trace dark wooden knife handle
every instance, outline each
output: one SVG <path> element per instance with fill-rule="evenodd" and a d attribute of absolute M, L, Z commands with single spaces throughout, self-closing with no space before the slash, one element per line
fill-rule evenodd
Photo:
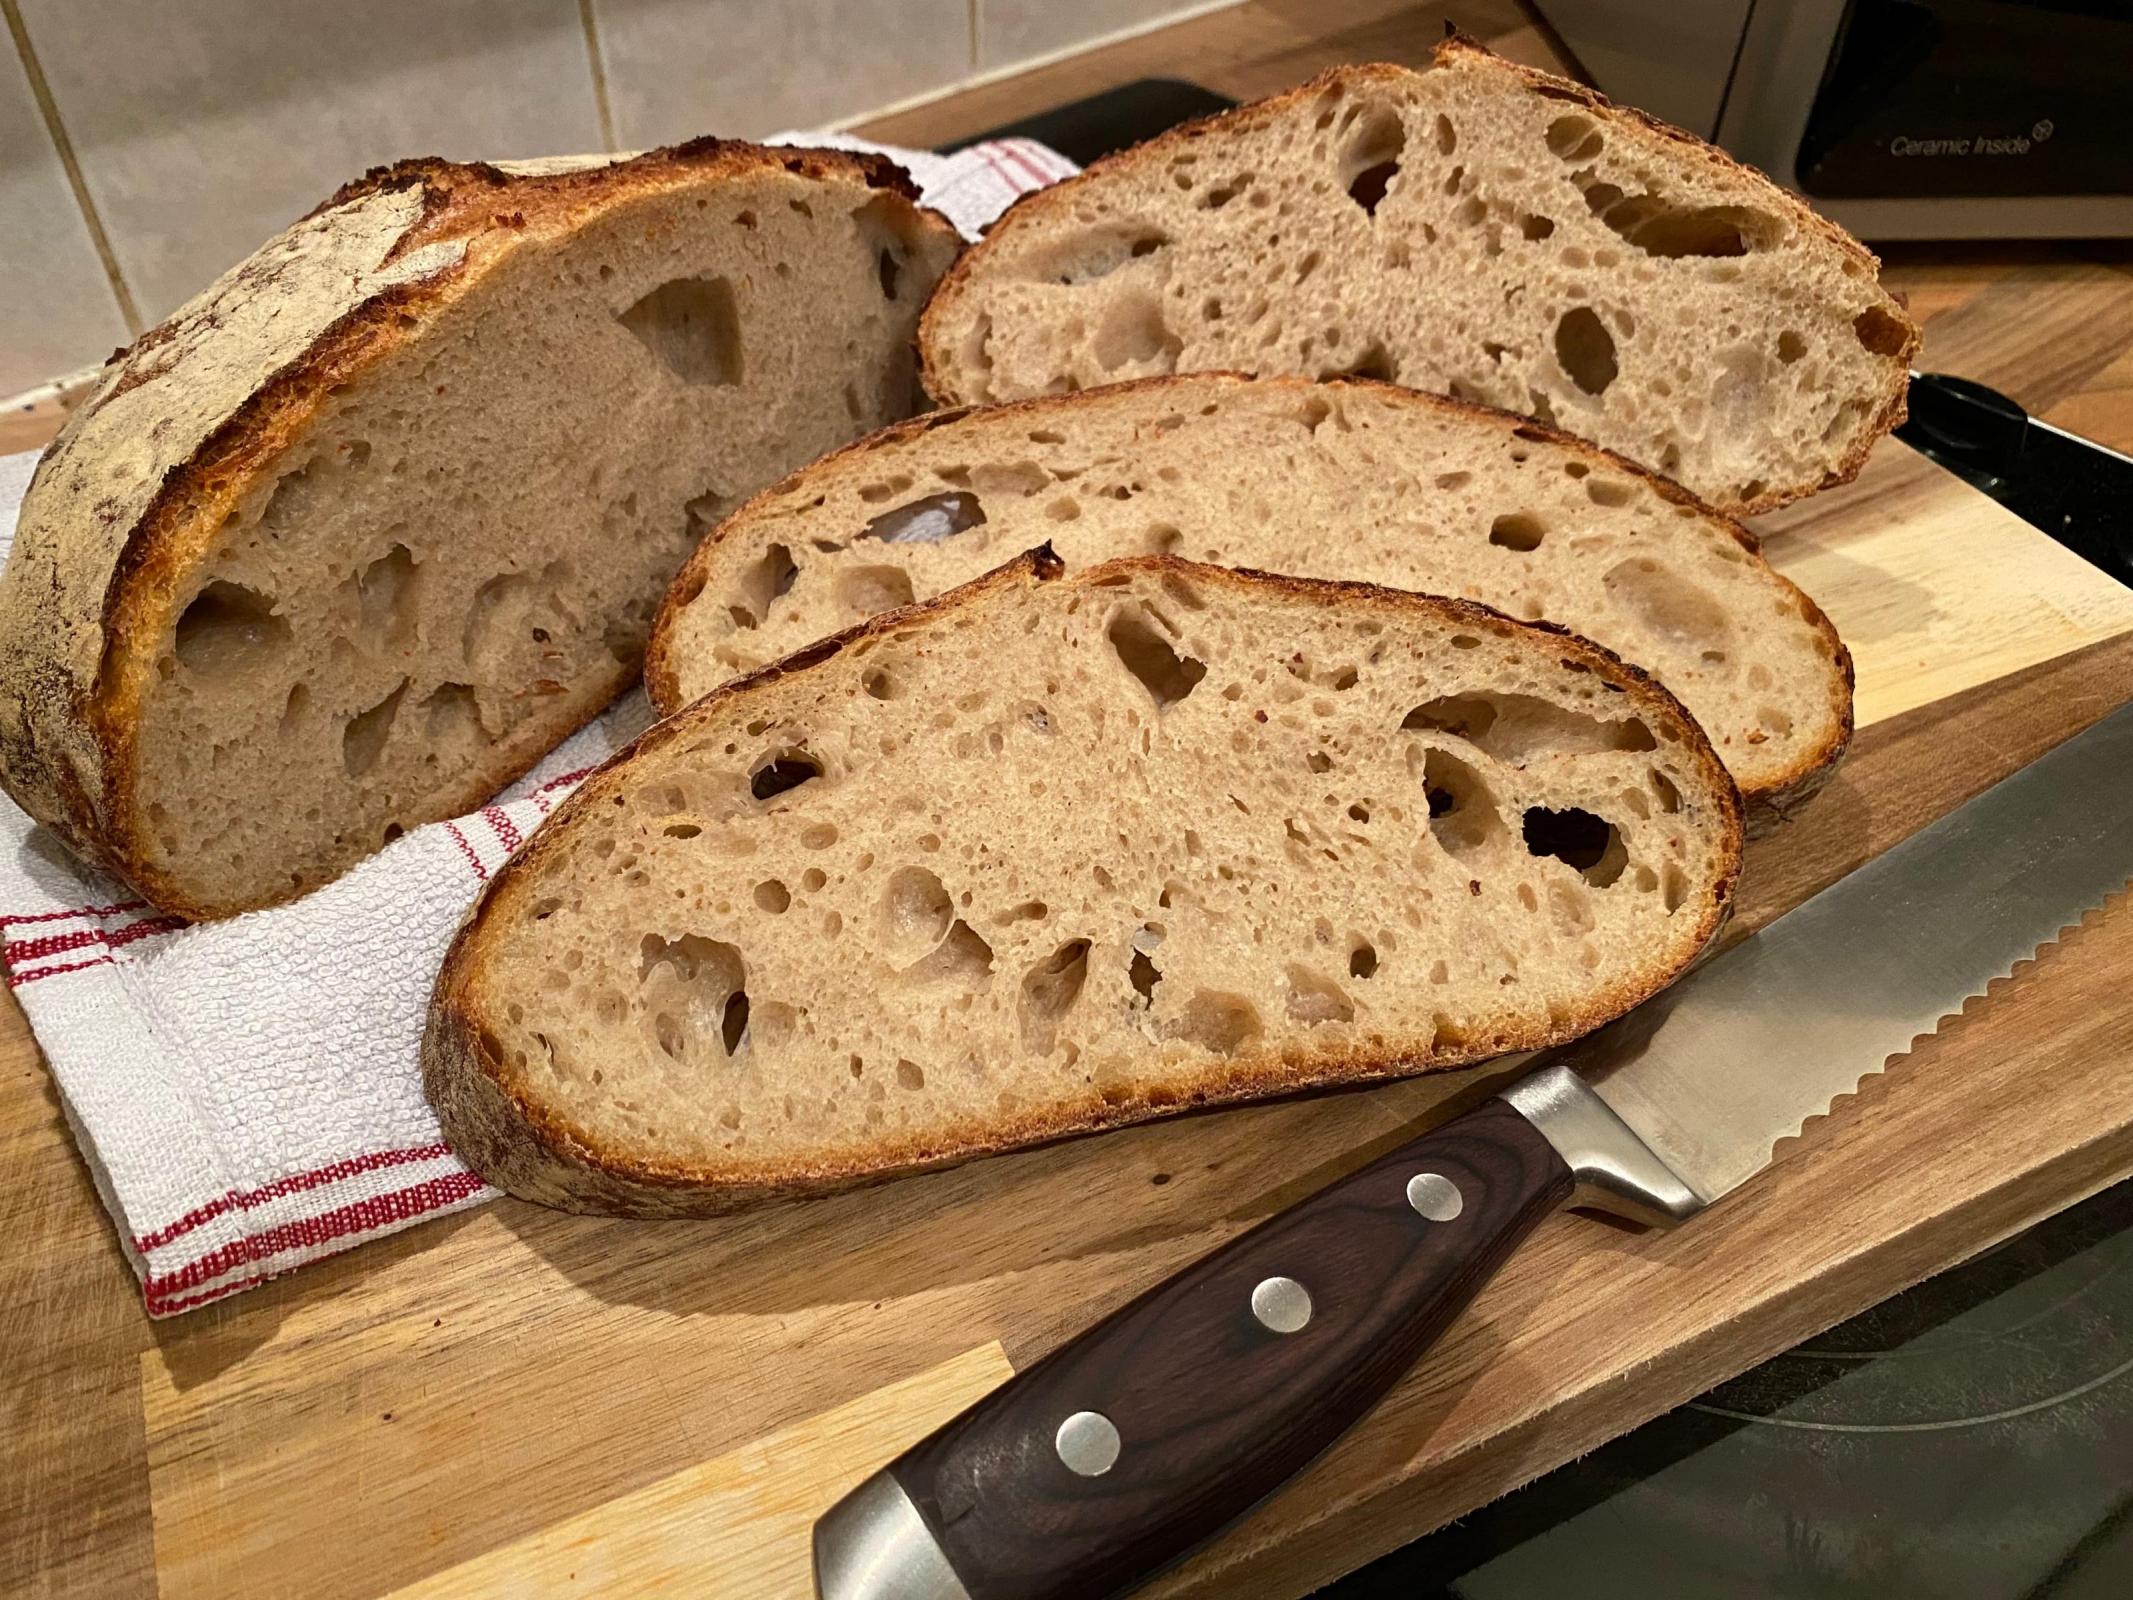
<path fill-rule="evenodd" d="M 1539 1220 L 1571 1197 L 1573 1176 L 1550 1144 L 1512 1107 L 1493 1099 L 1275 1216 L 1131 1302 L 914 1446 L 890 1467 L 974 1600 L 1085 1600 L 1116 1593 L 1190 1552 L 1286 1480 L 1361 1417 L 1418 1358 Z M 1309 1296 L 1308 1318 L 1290 1332 L 1276 1331 L 1254 1311 L 1254 1290 L 1274 1279 L 1291 1280 Z M 1274 1324 L 1296 1321 L 1297 1296 L 1278 1287 L 1259 1291 Z M 1062 1453 L 1094 1466 L 1104 1454 L 1115 1433 L 1116 1459 L 1096 1476 L 1070 1469 Z M 1062 1451 L 1061 1426 L 1082 1412 L 1098 1416 L 1079 1423 Z"/>

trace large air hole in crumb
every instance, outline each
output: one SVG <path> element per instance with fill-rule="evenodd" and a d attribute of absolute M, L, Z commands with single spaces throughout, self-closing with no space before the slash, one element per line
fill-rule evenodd
<path fill-rule="evenodd" d="M 899 566 L 870 565 L 849 568 L 839 573 L 834 584 L 835 597 L 842 608 L 868 616 L 913 604 L 915 593 L 910 574 Z"/>
<path fill-rule="evenodd" d="M 992 947 L 966 921 L 955 919 L 947 935 L 934 950 L 908 969 L 904 975 L 909 981 L 924 987 L 953 986 L 976 989 L 989 984 L 994 958 Z"/>
<path fill-rule="evenodd" d="M 1348 967 L 1351 976 L 1360 979 L 1368 979 L 1374 976 L 1379 966 L 1379 956 L 1374 946 L 1368 940 L 1358 940 L 1350 953 Z"/>
<path fill-rule="evenodd" d="M 287 620 L 275 614 L 275 602 L 266 595 L 241 585 L 219 580 L 211 583 L 187 606 L 176 627 L 175 650 L 180 665 L 207 683 L 233 682 L 253 674 L 290 643 L 292 633 Z"/>
<path fill-rule="evenodd" d="M 823 768 L 820 760 L 804 750 L 787 749 L 759 762 L 750 770 L 749 791 L 757 801 L 766 801 L 797 788 L 821 775 Z"/>
<path fill-rule="evenodd" d="M 1586 394 L 1599 396 L 1615 381 L 1618 371 L 1615 343 L 1599 316 L 1589 307 L 1579 306 L 1565 313 L 1558 322 L 1554 334 L 1554 346 L 1559 365 L 1575 385 Z"/>
<path fill-rule="evenodd" d="M 739 1054 L 746 1035 L 749 1011 L 745 962 L 735 946 L 692 933 L 672 940 L 648 933 L 641 939 L 638 978 L 644 1023 L 655 1048 L 679 1064 L 704 1067 Z"/>
<path fill-rule="evenodd" d="M 1171 1031 L 1174 1036 L 1221 1056 L 1233 1055 L 1263 1034 L 1263 1025 L 1256 1007 L 1244 995 L 1199 989 L 1185 1005 Z"/>
<path fill-rule="evenodd" d="M 893 873 L 885 886 L 875 914 L 875 938 L 885 957 L 897 968 L 910 965 L 940 945 L 954 920 L 953 900 L 939 878 L 928 869 L 908 865 Z"/>
<path fill-rule="evenodd" d="M 754 629 L 767 620 L 776 601 L 788 593 L 796 580 L 798 568 L 788 547 L 781 543 L 772 543 L 742 571 L 728 606 L 729 615 L 739 628 Z"/>
<path fill-rule="evenodd" d="M 1681 207 L 1650 193 L 1627 195 L 1614 184 L 1597 180 L 1588 167 L 1573 175 L 1590 210 L 1624 241 L 1652 256 L 1669 259 L 1737 257 L 1778 244 L 1788 229 L 1784 221 L 1772 214 L 1744 206 Z"/>
<path fill-rule="evenodd" d="M 1645 752 L 1657 746 L 1649 726 L 1639 718 L 1605 719 L 1567 708 L 1533 695 L 1477 692 L 1439 697 L 1410 711 L 1400 725 L 1405 731 L 1436 731 L 1466 739 L 1494 758 L 1522 766 L 1535 755 L 1581 754 L 1612 750 Z"/>
<path fill-rule="evenodd" d="M 1476 769 L 1442 749 L 1430 748 L 1425 756 L 1423 783 L 1430 815 L 1429 827 L 1438 844 L 1454 858 L 1464 858 L 1481 849 L 1503 833 L 1503 823 L 1487 785 Z"/>
<path fill-rule="evenodd" d="M 1056 1042 L 1059 1023 L 1080 997 L 1085 984 L 1091 941 L 1085 938 L 1068 941 L 1032 967 L 1022 982 L 1019 1003 L 1019 1019 L 1023 1046 L 1029 1053 L 1042 1056 L 1051 1052 Z"/>
<path fill-rule="evenodd" d="M 1101 280 L 1132 261 L 1154 255 L 1171 243 L 1168 235 L 1152 227 L 1129 224 L 1095 228 L 1059 238 L 1033 256 L 1029 266 L 1033 275 L 1067 287 Z"/>
<path fill-rule="evenodd" d="M 1497 516 L 1491 524 L 1489 541 L 1492 545 L 1527 554 L 1540 548 L 1545 536 L 1545 525 L 1535 513 L 1520 512 Z"/>
<path fill-rule="evenodd" d="M 461 641 L 465 659 L 485 677 L 503 677 L 526 644 L 546 647 L 548 618 L 561 616 L 559 590 L 575 576 L 571 561 L 559 558 L 544 565 L 537 574 L 507 573 L 488 580 L 475 591 Z"/>
<path fill-rule="evenodd" d="M 1289 1019 L 1307 1026 L 1314 1026 L 1330 1023 L 1345 1024 L 1353 1021 L 1355 1012 L 1353 1002 L 1338 984 L 1321 974 L 1299 965 L 1291 964 L 1286 969 L 1287 991 L 1285 1007 Z"/>
<path fill-rule="evenodd" d="M 475 692 L 471 685 L 460 683 L 443 683 L 429 693 L 421 703 L 425 714 L 425 730 L 428 741 L 433 745 L 452 746 L 476 742 L 486 735 L 481 723 Z"/>
<path fill-rule="evenodd" d="M 1569 113 L 1556 118 L 1547 128 L 1544 137 L 1549 151 L 1562 160 L 1583 163 L 1599 155 L 1604 143 L 1604 138 L 1597 124 L 1591 119 L 1581 114 Z"/>
<path fill-rule="evenodd" d="M 1149 952 L 1137 941 L 1132 948 L 1128 965 L 1129 982 L 1143 1008 L 1152 1007 L 1156 985 L 1162 981 L 1161 973 Z"/>
<path fill-rule="evenodd" d="M 1182 341 L 1168 325 L 1162 298 L 1153 288 L 1133 284 L 1114 294 L 1104 309 L 1093 336 L 1091 349 L 1097 363 L 1108 373 L 1128 367 L 1159 363 L 1167 369 L 1182 351 Z"/>
<path fill-rule="evenodd" d="M 1557 858 L 1582 874 L 1593 887 L 1608 887 L 1619 878 L 1628 860 L 1618 829 L 1598 815 L 1576 807 L 1557 809 L 1535 806 L 1525 810 L 1522 826 L 1524 845 L 1531 855 Z"/>
<path fill-rule="evenodd" d="M 1603 586 L 1614 602 L 1652 633 L 1669 644 L 1687 648 L 1725 645 L 1729 631 L 1725 609 L 1716 598 L 1650 557 L 1634 557 L 1618 563 L 1603 576 Z"/>
<path fill-rule="evenodd" d="M 404 645 L 412 636 L 416 610 L 418 567 L 406 545 L 394 544 L 386 553 L 366 565 L 353 581 L 358 600 L 359 623 L 366 642 Z"/>
<path fill-rule="evenodd" d="M 720 523 L 733 505 L 733 497 L 711 487 L 684 503 L 683 542 L 692 550 L 699 545 L 706 534 Z M 624 506 L 635 497 L 625 497 Z"/>
<path fill-rule="evenodd" d="M 1398 374 L 1397 360 L 1383 342 L 1374 340 L 1364 346 L 1346 366 L 1325 376 L 1344 376 L 1386 382 L 1396 382 Z"/>
<path fill-rule="evenodd" d="M 885 512 L 872 519 L 858 536 L 891 544 L 940 542 L 986 522 L 986 516 L 977 495 L 966 492 L 950 492 L 928 496 Z"/>
<path fill-rule="evenodd" d="M 1911 332 L 1901 319 L 1877 304 L 1862 311 L 1853 321 L 1854 332 L 1860 343 L 1869 353 L 1886 358 L 1899 358 L 1908 346 Z"/>
<path fill-rule="evenodd" d="M 1113 618 L 1107 630 L 1108 639 L 1122 664 L 1148 691 L 1160 711 L 1186 698 L 1207 674 L 1205 664 L 1193 658 L 1180 656 L 1138 607 L 1122 608 Z"/>
<path fill-rule="evenodd" d="M 1350 197 L 1365 213 L 1373 217 L 1398 175 L 1405 144 L 1405 127 L 1396 109 L 1386 105 L 1372 105 L 1365 108 L 1354 124 L 1340 157 L 1340 178 Z"/>
<path fill-rule="evenodd" d="M 653 290 L 620 315 L 618 320 L 673 376 L 691 385 L 735 385 L 743 379 L 743 357 L 739 319 L 733 286 L 719 275 L 671 280 Z"/>
<path fill-rule="evenodd" d="M 372 707 L 350 718 L 344 728 L 342 749 L 344 772 L 351 778 L 361 777 L 375 767 L 391 734 L 400 703 L 408 687 L 408 680 L 403 678 L 393 690 Z"/>

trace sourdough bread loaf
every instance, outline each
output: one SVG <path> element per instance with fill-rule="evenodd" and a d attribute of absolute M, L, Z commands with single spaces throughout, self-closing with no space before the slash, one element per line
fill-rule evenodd
<path fill-rule="evenodd" d="M 0 785 L 82 854 L 171 912 L 212 917 L 285 899 L 332 877 L 403 829 L 481 803 L 633 679 L 657 599 L 700 534 L 753 490 L 820 452 L 913 409 L 915 314 L 959 242 L 880 158 L 705 141 L 626 160 L 497 166 L 408 161 L 350 185 L 120 355 L 37 468 L 0 590 Z"/>
<path fill-rule="evenodd" d="M 1755 822 L 1798 804 L 1832 771 L 1851 730 L 1850 659 L 1818 608 L 1762 560 L 1750 535 L 1681 490 L 1613 456 L 1516 417 L 1379 383 L 1205 374 L 1149 380 L 897 425 L 802 470 L 748 502 L 705 540 L 679 576 L 654 628 L 646 675 L 655 702 L 669 712 L 722 682 L 889 607 L 950 589 L 1046 538 L 1072 568 L 1144 552 L 1475 599 L 1521 619 L 1554 621 L 1649 669 L 1696 715 L 1741 787 Z"/>
<path fill-rule="evenodd" d="M 646 1215 L 707 1213 L 850 1185 L 1204 1105 L 1430 1070 L 1569 1039 L 1638 1002 L 1681 972 L 1720 926 L 1741 854 L 1734 785 L 1692 719 L 1646 675 L 1586 641 L 1463 602 L 1139 556 L 1068 573 L 1042 549 L 944 597 L 888 614 L 716 691 L 652 730 L 582 786 L 491 884 L 446 957 L 425 1042 L 426 1085 L 452 1146 L 495 1184 L 551 1206 Z"/>
<path fill-rule="evenodd" d="M 1875 257 L 1780 188 L 1700 141 L 1566 81 L 1505 62 L 1465 40 L 1449 39 L 1422 72 L 1386 65 L 1342 67 L 1279 97 L 1174 130 L 1019 202 L 941 283 L 920 334 L 928 388 L 944 404 L 996 402 L 1158 373 L 1211 369 L 1380 377 L 1529 414 L 1657 469 L 1727 511 L 1762 510 L 1854 475 L 1874 441 L 1900 420 L 1916 329 L 1877 281 Z"/>

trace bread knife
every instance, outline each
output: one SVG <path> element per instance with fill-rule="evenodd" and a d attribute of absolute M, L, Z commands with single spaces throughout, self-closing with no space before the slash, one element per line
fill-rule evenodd
<path fill-rule="evenodd" d="M 813 1530 L 818 1600 L 1086 1600 L 1122 1593 L 1185 1556 L 1286 1481 L 1364 1414 L 1414 1362 L 1545 1214 L 1575 1204 L 1659 1227 L 1686 1221 L 1769 1166 L 1777 1145 L 2133 879 L 2133 706 L 2124 707 L 1837 883 L 1577 1046 L 1543 1059 L 1497 1097 L 1373 1161 L 1160 1283 L 921 1440 L 838 1502 Z"/>

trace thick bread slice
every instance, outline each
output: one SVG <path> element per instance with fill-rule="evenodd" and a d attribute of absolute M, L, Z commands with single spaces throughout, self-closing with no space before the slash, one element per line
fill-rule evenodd
<path fill-rule="evenodd" d="M 1213 369 L 1379 377 L 1536 416 L 1663 472 L 1727 511 L 1763 510 L 1854 475 L 1874 441 L 1900 420 L 1916 329 L 1876 280 L 1878 261 L 1857 242 L 1764 178 L 1682 131 L 1453 38 L 1421 73 L 1387 65 L 1341 67 L 1289 93 L 1167 133 L 1018 203 L 940 285 L 920 330 L 928 388 L 943 403 L 997 402 L 1161 372 Z"/>
<path fill-rule="evenodd" d="M 1429 1070 L 1569 1039 L 1636 1003 L 1683 971 L 1722 922 L 1741 855 L 1734 786 L 1693 721 L 1651 679 L 1589 642 L 1463 602 L 1138 557 L 1064 574 L 1041 549 L 953 593 L 876 619 L 716 692 L 648 733 L 579 789 L 492 884 L 447 954 L 425 1042 L 426 1084 L 451 1144 L 492 1182 L 549 1205 L 647 1215 L 707 1213 L 850 1185 L 1203 1105 Z"/>
<path fill-rule="evenodd" d="M 1755 823 L 1803 801 L 1831 772 L 1851 732 L 1850 659 L 1820 610 L 1762 561 L 1749 534 L 1672 485 L 1591 447 L 1508 415 L 1377 383 L 1204 375 L 1164 378 L 900 424 L 800 471 L 735 512 L 690 557 L 655 625 L 646 674 L 655 702 L 669 712 L 720 683 L 886 607 L 949 589 L 1047 537 L 1071 567 L 1144 552 L 1475 599 L 1519 618 L 1552 620 L 1648 668 L 1696 715 L 1740 785 Z"/>
<path fill-rule="evenodd" d="M 749 493 L 817 453 L 913 409 L 916 309 L 959 245 L 946 221 L 920 209 L 902 171 L 877 158 L 706 141 L 630 159 L 508 167 L 408 161 L 348 186 L 119 357 L 37 469 L 0 590 L 0 785 L 83 854 L 173 912 L 209 917 L 282 900 L 332 877 L 405 827 L 480 804 L 632 679 L 659 595 L 701 533 Z"/>

